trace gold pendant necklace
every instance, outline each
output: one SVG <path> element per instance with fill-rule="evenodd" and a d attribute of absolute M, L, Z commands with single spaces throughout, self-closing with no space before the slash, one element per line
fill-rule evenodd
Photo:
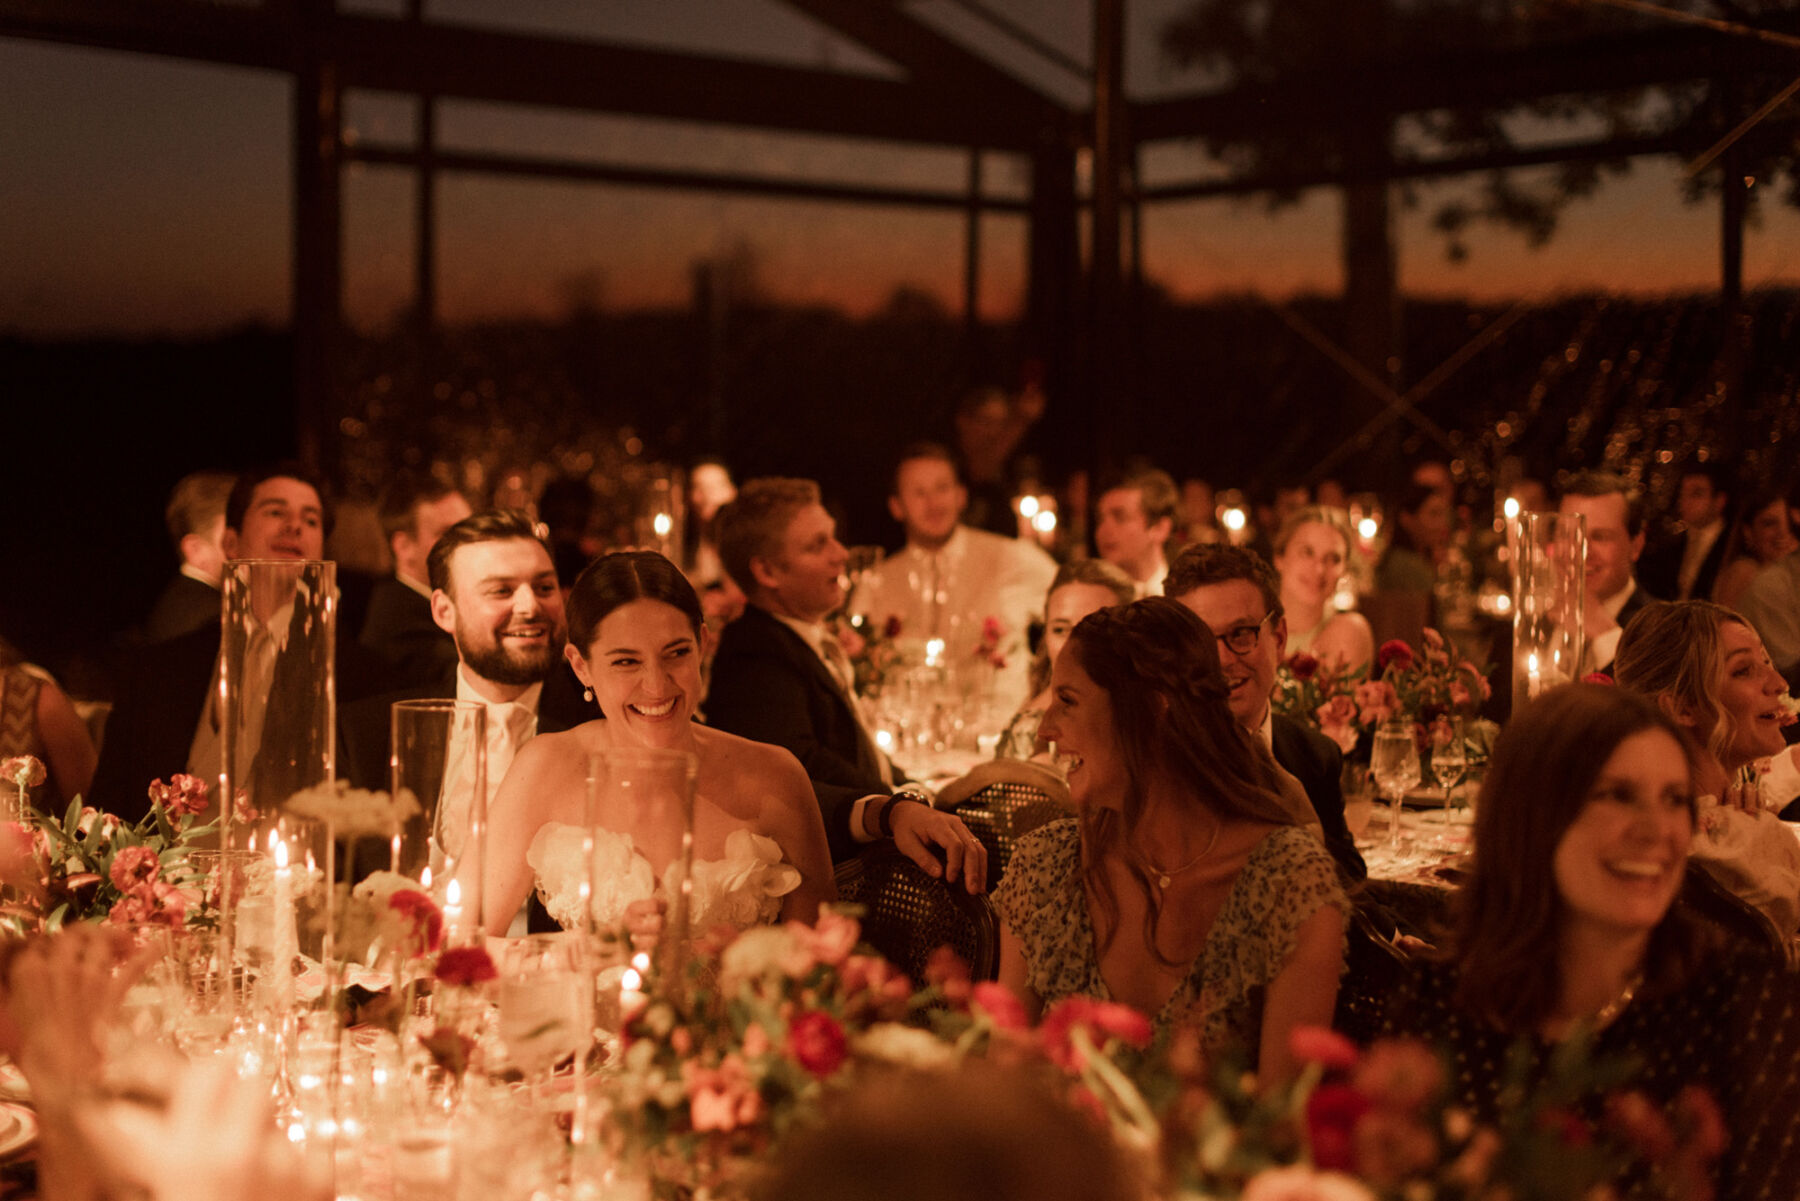
<path fill-rule="evenodd" d="M 1188 862 L 1172 869 L 1162 869 L 1146 857 L 1141 857 L 1140 861 L 1151 876 L 1159 897 L 1168 888 L 1174 877 L 1184 873 L 1201 863 L 1209 856 L 1216 845 L 1222 829 L 1222 822 L 1216 822 L 1211 837 L 1206 845 L 1198 855 Z"/>
<path fill-rule="evenodd" d="M 1640 972 L 1633 975 L 1620 993 L 1594 1014 L 1591 1024 L 1594 1032 L 1598 1033 L 1612 1023 L 1633 1000 L 1637 989 L 1643 983 L 1643 974 Z"/>

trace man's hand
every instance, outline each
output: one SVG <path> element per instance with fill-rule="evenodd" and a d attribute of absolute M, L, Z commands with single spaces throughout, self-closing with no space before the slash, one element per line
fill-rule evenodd
<path fill-rule="evenodd" d="M 971 895 L 986 890 L 987 851 L 960 819 L 921 803 L 891 801 L 890 820 L 895 846 L 930 875 L 954 882 L 960 878 Z M 935 848 L 944 852 L 941 864 Z"/>

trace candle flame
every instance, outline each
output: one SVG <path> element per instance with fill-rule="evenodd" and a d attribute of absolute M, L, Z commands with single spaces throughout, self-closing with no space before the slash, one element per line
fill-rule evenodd
<path fill-rule="evenodd" d="M 631 964 L 634 969 L 641 973 L 647 971 L 650 965 L 650 957 L 647 952 L 639 951 L 634 954 L 631 959 Z"/>
<path fill-rule="evenodd" d="M 275 832 L 271 831 L 270 836 L 270 842 L 277 870 L 286 870 L 289 864 L 289 852 L 286 842 L 279 839 Z"/>
<path fill-rule="evenodd" d="M 432 883 L 431 869 L 427 866 L 422 869 L 420 883 L 423 889 L 429 890 Z M 451 885 L 454 887 L 454 880 Z"/>
<path fill-rule="evenodd" d="M 659 512 L 653 516 L 653 528 L 657 537 L 662 538 L 668 537 L 672 529 L 672 518 L 666 513 Z"/>
<path fill-rule="evenodd" d="M 447 884 L 445 896 L 447 906 L 458 906 L 461 902 L 461 893 L 459 880 L 453 879 Z"/>
<path fill-rule="evenodd" d="M 634 968 L 626 968 L 622 975 L 620 985 L 622 992 L 634 992 L 641 991 L 643 982 L 641 974 Z"/>
<path fill-rule="evenodd" d="M 1028 519 L 1034 518 L 1040 510 L 1039 499 L 1034 495 L 1025 495 L 1018 498 L 1017 509 L 1020 515 Z"/>
<path fill-rule="evenodd" d="M 1508 496 L 1503 503 L 1503 514 L 1509 520 L 1515 519 L 1520 515 L 1521 507 L 1517 498 Z"/>

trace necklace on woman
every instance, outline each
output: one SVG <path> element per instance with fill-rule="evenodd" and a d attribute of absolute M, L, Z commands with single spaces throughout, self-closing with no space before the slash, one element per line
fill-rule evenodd
<path fill-rule="evenodd" d="M 1591 1018 L 1591 1029 L 1596 1033 L 1604 1029 L 1612 1023 L 1632 1001 L 1636 991 L 1643 981 L 1643 972 L 1638 972 L 1629 978 L 1621 992 L 1599 1009 Z"/>
<path fill-rule="evenodd" d="M 1187 863 L 1168 869 L 1161 868 L 1145 856 L 1139 856 L 1139 860 L 1150 876 L 1159 898 L 1169 886 L 1174 878 L 1190 870 L 1205 860 L 1212 852 L 1219 838 L 1223 822 L 1215 822 L 1211 836 L 1202 851 Z"/>

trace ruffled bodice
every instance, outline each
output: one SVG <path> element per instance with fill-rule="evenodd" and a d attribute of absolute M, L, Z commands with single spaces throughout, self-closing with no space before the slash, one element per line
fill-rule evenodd
<path fill-rule="evenodd" d="M 780 845 L 774 839 L 740 828 L 727 835 L 722 859 L 693 861 L 689 927 L 696 936 L 720 925 L 740 929 L 775 920 L 783 897 L 800 885 L 799 869 L 783 861 Z M 622 924 L 627 906 L 667 892 L 629 834 L 600 829 L 595 831 L 595 876 L 592 908 L 596 922 L 602 929 Z M 549 915 L 566 929 L 576 924 L 580 915 L 583 827 L 562 823 L 547 823 L 536 832 L 526 856 L 535 874 L 537 891 Z"/>

